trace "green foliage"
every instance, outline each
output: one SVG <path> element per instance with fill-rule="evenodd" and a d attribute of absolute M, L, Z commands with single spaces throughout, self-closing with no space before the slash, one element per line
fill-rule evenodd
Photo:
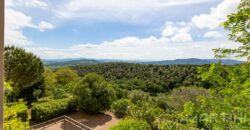
<path fill-rule="evenodd" d="M 99 75 L 94 73 L 89 73 L 91 74 L 86 75 L 76 86 L 74 93 L 74 97 L 76 101 L 77 105 L 78 108 L 83 111 L 93 113 L 97 113 L 101 111 L 108 110 L 110 107 L 112 103 L 115 98 L 115 92 L 111 85 L 106 82 L 103 77 Z"/>
<path fill-rule="evenodd" d="M 158 117 L 162 114 L 163 114 L 164 111 L 161 109 L 153 105 L 152 103 L 143 101 L 138 101 L 134 106 L 133 104 L 129 110 L 129 117 L 139 120 L 143 120 L 147 122 L 149 125 L 150 123 L 151 128 L 157 128 L 157 124 L 156 126 L 155 122 L 157 118 Z"/>
<path fill-rule="evenodd" d="M 29 122 L 23 122 L 18 118 L 13 118 L 13 119 L 6 121 L 5 120 L 4 126 L 4 130 L 26 130 L 27 129 L 28 130 L 29 128 Z"/>
<path fill-rule="evenodd" d="M 128 100 L 129 99 L 134 103 L 136 103 L 138 101 L 147 101 L 151 100 L 150 97 L 151 96 L 147 93 L 139 90 L 134 90 L 130 92 L 128 96 Z"/>
<path fill-rule="evenodd" d="M 29 120 L 28 117 L 29 119 L 28 114 L 28 110 L 27 106 L 23 103 L 12 103 L 7 105 L 9 106 L 5 109 L 12 109 L 10 110 L 15 111 L 17 117 L 21 119 L 21 121 L 25 122 Z"/>
<path fill-rule="evenodd" d="M 38 97 L 41 96 L 42 92 L 42 90 L 38 89 L 34 89 L 33 95 L 38 101 Z"/>
<path fill-rule="evenodd" d="M 16 104 L 16 105 L 9 107 L 5 106 L 4 109 L 5 109 L 4 112 L 4 129 L 7 130 L 20 130 L 29 129 L 28 116 L 27 111 L 27 107 L 25 105 L 21 104 Z"/>
<path fill-rule="evenodd" d="M 245 128 L 250 129 L 250 106 L 249 108 L 250 100 L 250 90 L 249 92 L 250 84 L 250 69 L 249 64 L 239 66 L 224 68 L 219 65 L 214 66 L 208 71 L 203 74 L 203 79 L 209 82 L 215 86 L 209 90 L 210 96 L 205 97 L 203 96 L 198 97 L 196 104 L 189 102 L 185 105 L 185 109 L 182 114 L 183 118 L 190 124 L 194 124 L 198 127 L 202 128 L 215 129 L 236 129 Z M 223 80 L 225 86 L 219 86 L 222 85 L 217 82 L 223 82 L 213 77 L 219 77 L 221 70 L 219 69 L 223 69 L 226 73 L 223 78 L 228 80 Z M 218 71 L 209 71 L 213 69 Z M 215 83 L 213 79 L 217 81 Z"/>
<path fill-rule="evenodd" d="M 87 66 L 73 66 L 72 68 L 77 72 L 79 76 L 84 76 L 92 72 L 102 75 L 106 80 L 115 83 L 117 87 L 124 89 L 131 90 L 136 90 L 134 89 L 142 90 L 149 93 L 154 96 L 161 92 L 167 92 L 172 89 L 176 87 L 185 86 L 198 86 L 202 84 L 200 80 L 196 77 L 197 73 L 197 69 L 198 65 L 145 65 L 141 64 L 119 63 L 104 63 L 102 64 L 93 65 Z M 203 65 L 202 67 L 207 67 L 207 65 Z"/>
<path fill-rule="evenodd" d="M 13 83 L 12 86 L 15 87 L 15 90 L 18 91 L 33 85 L 34 84 L 42 79 L 42 74 L 44 70 L 42 60 L 33 54 L 27 52 L 23 49 L 12 46 L 8 46 L 6 47 L 5 48 L 4 54 L 5 72 L 5 81 Z"/>
<path fill-rule="evenodd" d="M 219 63 L 217 64 L 213 64 L 208 70 L 208 71 L 200 69 L 201 76 L 200 76 L 202 80 L 210 84 L 215 89 L 227 87 L 234 87 L 243 84 L 250 76 L 249 62 L 241 65 L 235 66 L 226 66 L 228 67 L 223 66 Z"/>
<path fill-rule="evenodd" d="M 151 130 L 150 126 L 145 122 L 143 121 L 132 119 L 125 119 L 121 121 L 116 125 L 109 129 L 110 130 Z"/>
<path fill-rule="evenodd" d="M 237 12 L 232 14 L 228 15 L 228 19 L 223 24 L 225 30 L 229 30 L 231 32 L 229 35 L 229 39 L 238 43 L 241 43 L 241 46 L 235 49 L 226 49 L 224 48 L 214 49 L 214 51 L 216 55 L 214 56 L 221 58 L 232 55 L 236 57 L 241 57 L 239 58 L 246 57 L 249 62 L 250 60 L 250 25 L 249 21 L 250 17 L 250 4 L 248 0 L 242 0 Z"/>
<path fill-rule="evenodd" d="M 163 93 L 162 94 L 158 94 L 156 97 L 152 97 L 152 102 L 158 107 L 164 110 L 168 109 L 169 108 L 168 103 L 169 100 L 167 99 L 169 99 L 167 95 L 168 94 Z"/>
<path fill-rule="evenodd" d="M 43 73 L 44 80 L 45 86 L 45 95 L 48 96 L 53 94 L 51 92 L 52 90 L 56 85 L 57 80 L 56 82 L 56 76 L 54 72 L 50 69 L 48 68 L 47 67 Z"/>
<path fill-rule="evenodd" d="M 44 121 L 60 116 L 64 115 L 72 111 L 73 111 L 74 107 L 72 100 L 72 98 L 64 98 L 66 99 L 50 100 L 47 102 L 33 104 L 32 111 L 32 120 L 37 121 L 35 122 L 40 122 Z"/>
<path fill-rule="evenodd" d="M 188 126 L 188 125 L 175 122 L 168 120 L 162 119 L 164 120 L 157 121 L 158 127 L 157 129 L 160 130 L 200 130 L 200 129 L 190 126 Z"/>
<path fill-rule="evenodd" d="M 183 111 L 184 108 L 183 107 L 185 103 L 191 101 L 195 103 L 197 102 L 196 99 L 196 97 L 200 96 L 204 96 L 205 97 L 209 95 L 207 90 L 203 88 L 197 87 L 182 87 L 174 89 L 168 97 L 167 101 L 169 102 L 167 103 L 169 107 L 175 110 L 180 112 Z"/>
<path fill-rule="evenodd" d="M 13 87 L 11 87 L 10 83 L 6 82 L 4 82 L 4 97 L 5 103 L 7 103 L 11 101 L 11 97 L 13 93 Z"/>
<path fill-rule="evenodd" d="M 60 69 L 56 70 L 55 74 L 56 76 L 56 80 L 58 84 L 63 85 L 67 84 L 71 82 L 73 82 L 77 80 L 78 76 L 75 71 L 69 68 L 58 68 Z"/>
<path fill-rule="evenodd" d="M 116 101 L 111 105 L 111 109 L 117 117 L 121 118 L 126 116 L 128 115 L 128 111 L 129 109 L 132 105 L 131 101 L 127 99 L 121 99 Z"/>

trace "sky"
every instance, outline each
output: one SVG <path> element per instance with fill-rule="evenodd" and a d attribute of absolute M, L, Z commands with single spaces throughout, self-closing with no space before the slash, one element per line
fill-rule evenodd
<path fill-rule="evenodd" d="M 11 0 L 7 0 L 5 4 L 5 45 L 12 45 L 24 48 L 28 51 L 33 53 L 44 59 L 84 58 L 91 59 L 109 59 L 132 60 L 166 60 L 192 58 L 200 58 L 205 59 L 214 58 L 212 48 L 235 48 L 239 45 L 228 40 L 227 35 L 230 33 L 226 31 L 219 24 L 226 20 L 227 15 L 236 11 L 240 0 L 104 0 Z"/>

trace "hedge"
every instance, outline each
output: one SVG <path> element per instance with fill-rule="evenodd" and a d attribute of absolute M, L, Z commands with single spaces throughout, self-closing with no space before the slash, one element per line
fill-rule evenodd
<path fill-rule="evenodd" d="M 151 130 L 151 128 L 149 124 L 147 122 L 133 119 L 125 119 L 121 121 L 116 125 L 110 128 L 109 130 Z"/>
<path fill-rule="evenodd" d="M 31 113 L 32 117 L 32 121 L 33 120 L 37 122 L 41 122 L 46 121 L 50 119 L 52 119 L 59 116 L 64 115 L 70 112 L 74 109 L 74 106 L 72 102 L 72 98 L 63 98 L 65 99 L 51 100 L 47 102 L 41 103 L 37 103 L 33 105 Z"/>

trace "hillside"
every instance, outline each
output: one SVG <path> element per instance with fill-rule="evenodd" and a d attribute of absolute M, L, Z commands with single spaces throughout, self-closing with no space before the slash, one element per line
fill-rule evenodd
<path fill-rule="evenodd" d="M 59 59 L 43 60 L 43 61 L 46 66 L 53 67 L 73 66 L 76 65 L 91 65 L 103 63 L 118 62 L 129 63 L 146 64 L 165 65 L 182 65 L 186 64 L 193 65 L 203 65 L 207 64 L 218 63 L 219 61 L 220 60 L 212 59 L 199 59 L 191 58 L 189 59 L 179 59 L 173 60 L 155 61 L 139 61 L 133 60 L 135 61 L 117 60 L 110 60 L 92 59 Z M 221 61 L 223 65 L 231 65 L 240 64 L 243 62 L 239 61 L 230 59 L 224 59 Z"/>

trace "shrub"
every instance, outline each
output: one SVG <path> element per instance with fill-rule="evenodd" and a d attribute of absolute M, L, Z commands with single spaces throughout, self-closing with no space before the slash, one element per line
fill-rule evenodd
<path fill-rule="evenodd" d="M 91 74 L 86 75 L 76 86 L 74 93 L 74 96 L 76 100 L 77 106 L 80 110 L 87 112 L 93 113 L 97 113 L 101 111 L 108 110 L 110 107 L 116 96 L 115 91 L 112 86 L 105 81 L 103 77 L 99 75 L 94 73 L 89 73 Z"/>
<path fill-rule="evenodd" d="M 10 107 L 6 107 L 6 110 L 10 109 L 16 113 L 17 117 L 21 119 L 23 122 L 28 121 L 28 110 L 27 106 L 23 103 L 12 103 L 7 105 Z"/>
<path fill-rule="evenodd" d="M 34 104 L 32 108 L 32 120 L 37 121 L 35 122 L 40 122 L 48 120 L 62 115 L 66 114 L 71 111 L 72 111 L 74 107 L 72 102 L 72 98 L 66 98 L 64 99 L 52 100 L 48 102 Z"/>
<path fill-rule="evenodd" d="M 152 98 L 154 104 L 160 108 L 164 110 L 167 110 L 169 108 L 168 105 L 168 98 L 166 94 L 158 94 L 158 95 Z"/>
<path fill-rule="evenodd" d="M 15 118 L 7 121 L 5 121 L 4 126 L 4 130 L 28 130 L 29 128 L 29 123 L 27 122 L 22 122 L 20 118 Z"/>
<path fill-rule="evenodd" d="M 128 110 L 129 108 L 132 104 L 130 100 L 126 99 L 121 99 L 115 102 L 111 105 L 111 108 L 115 115 L 120 118 L 124 117 L 128 114 Z"/>
<path fill-rule="evenodd" d="M 21 129 L 19 130 L 29 129 L 29 124 L 27 120 L 24 121 L 24 120 L 18 117 L 17 112 L 17 111 L 21 111 L 23 109 L 23 106 L 21 105 L 16 105 L 15 107 L 10 107 L 4 106 L 5 111 L 4 112 L 4 130 L 16 130 Z M 22 114 L 21 114 L 22 116 L 24 115 Z M 16 109 L 18 108 L 19 108 L 20 109 Z M 21 108 L 20 106 L 22 106 Z M 17 107 L 18 106 L 19 106 L 19 107 Z"/>
<path fill-rule="evenodd" d="M 151 130 L 150 126 L 146 122 L 138 120 L 132 119 L 125 119 L 121 121 L 116 125 L 109 129 L 110 130 Z"/>
<path fill-rule="evenodd" d="M 51 100 L 51 97 L 42 97 L 44 98 L 39 98 L 37 102 L 38 103 L 42 103 L 47 102 Z"/>
<path fill-rule="evenodd" d="M 168 105 L 171 108 L 178 111 L 183 111 L 184 109 L 184 104 L 189 101 L 191 101 L 195 103 L 197 102 L 196 97 L 201 96 L 208 96 L 209 94 L 208 95 L 208 90 L 204 88 L 196 87 L 179 87 L 181 88 L 177 88 L 173 90 L 169 96 Z"/>
<path fill-rule="evenodd" d="M 63 85 L 64 85 L 77 80 L 78 76 L 76 72 L 73 70 L 69 68 L 58 68 L 60 69 L 56 70 L 55 74 L 57 83 Z"/>
<path fill-rule="evenodd" d="M 133 90 L 133 92 L 132 90 L 128 96 L 129 99 L 134 103 L 136 103 L 138 101 L 150 101 L 151 100 L 150 97 L 149 93 L 143 92 L 145 91 L 137 90 Z"/>
<path fill-rule="evenodd" d="M 139 120 L 143 120 L 147 122 L 149 125 L 150 123 L 151 128 L 155 128 L 157 127 L 154 122 L 155 122 L 156 118 L 163 114 L 164 112 L 164 111 L 156 106 L 155 106 L 151 103 L 143 101 L 138 101 L 134 106 L 133 104 L 129 110 L 129 116 L 135 119 Z"/>

